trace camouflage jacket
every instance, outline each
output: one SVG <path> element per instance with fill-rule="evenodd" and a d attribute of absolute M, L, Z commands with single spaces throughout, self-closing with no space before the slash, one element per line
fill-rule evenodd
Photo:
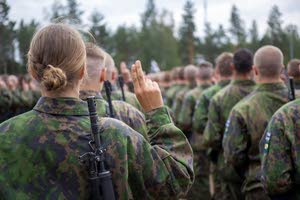
<path fill-rule="evenodd" d="M 210 84 L 202 84 L 193 89 L 185 94 L 179 115 L 178 122 L 183 131 L 191 131 L 192 129 L 192 121 L 196 104 L 197 99 L 201 94 L 203 91 L 209 87 L 210 87 Z"/>
<path fill-rule="evenodd" d="M 259 142 L 271 117 L 277 109 L 281 107 L 284 104 L 288 102 L 288 88 L 282 83 L 267 83 L 265 84 L 258 84 L 253 92 L 251 93 L 233 108 L 226 123 L 226 129 L 224 135 L 223 144 L 225 160 L 228 166 L 234 166 L 238 173 L 247 178 L 244 186 L 244 191 L 250 190 L 257 187 L 262 187 L 260 180 L 260 167 L 259 146 Z"/>
<path fill-rule="evenodd" d="M 125 99 L 126 103 L 128 103 L 138 109 L 139 111 L 144 112 L 135 94 L 127 91 L 124 91 Z M 111 98 L 111 100 L 116 100 L 123 101 L 122 97 L 122 93 L 116 86 L 112 85 Z M 107 96 L 104 88 L 101 92 L 102 95 L 105 100 L 107 100 Z"/>
<path fill-rule="evenodd" d="M 174 95 L 175 100 L 173 102 L 173 106 L 172 104 L 171 110 L 173 111 L 176 124 L 178 125 L 181 130 L 183 128 L 181 127 L 180 127 L 178 122 L 180 113 L 181 111 L 183 101 L 185 94 L 197 86 L 194 84 L 190 84 L 183 87 L 175 93 L 175 97 Z"/>
<path fill-rule="evenodd" d="M 300 80 L 294 80 L 294 86 L 295 92 L 295 96 L 297 99 L 300 98 Z"/>
<path fill-rule="evenodd" d="M 129 126 L 136 131 L 140 133 L 147 139 L 148 139 L 147 132 L 147 128 L 144 114 L 131 105 L 125 102 L 116 100 L 112 100 L 113 111 L 114 117 L 119 120 L 123 122 Z M 109 108 L 108 102 L 105 101 L 102 96 L 100 92 L 93 91 L 89 90 L 84 90 L 86 91 L 80 91 L 80 97 L 82 100 L 86 100 L 88 96 L 95 96 L 97 105 L 97 110 L 99 117 L 109 117 Z"/>
<path fill-rule="evenodd" d="M 294 190 L 296 194 L 293 199 L 300 199 L 300 193 L 298 189 L 300 182 L 300 166 L 299 162 L 300 154 L 300 143 L 299 139 L 300 129 L 299 123 L 300 115 L 299 111 L 300 109 L 300 100 L 296 100 L 280 108 L 272 117 L 263 137 L 262 138 L 260 144 L 260 153 L 262 156 L 262 179 L 268 193 L 275 196 L 286 194 L 291 194 Z"/>
<path fill-rule="evenodd" d="M 185 85 L 175 83 L 175 84 L 172 85 L 166 92 L 166 100 L 165 104 L 170 108 L 172 107 L 174 99 L 175 99 L 176 93 L 177 92 L 181 90 Z"/>
<path fill-rule="evenodd" d="M 237 103 L 251 92 L 255 86 L 255 82 L 252 80 L 232 80 L 230 84 L 215 94 L 211 100 L 210 100 L 208 116 L 208 120 L 204 131 L 203 144 L 205 147 L 209 147 L 218 152 L 222 152 L 222 143 L 223 135 L 225 128 L 225 123 L 232 108 Z"/>
<path fill-rule="evenodd" d="M 201 95 L 197 100 L 195 108 L 195 112 L 193 118 L 193 131 L 197 133 L 202 134 L 205 128 L 207 121 L 208 109 L 211 98 L 220 90 L 224 87 L 230 83 L 230 80 L 223 80 L 225 81 L 220 81 L 218 84 L 214 85 L 203 91 Z"/>
<path fill-rule="evenodd" d="M 11 92 L 8 89 L 0 88 L 0 123 L 8 119 L 9 116 L 8 115 L 9 110 L 11 106 L 12 100 L 13 97 Z"/>
<path fill-rule="evenodd" d="M 57 98 L 41 97 L 33 110 L 6 121 L 0 125 L 0 199 L 90 199 L 90 188 L 87 176 L 86 166 L 78 161 L 78 156 L 90 150 L 88 143 L 90 139 L 90 124 L 87 103 L 77 98 Z M 102 129 L 101 134 L 102 143 L 106 148 L 106 165 L 110 169 L 117 199 L 172 199 L 184 196 L 193 182 L 193 167 L 192 151 L 184 134 L 172 124 L 166 108 L 162 107 L 146 114 L 149 131 L 150 142 L 125 124 L 120 121 L 110 118 L 99 118 L 99 125 Z"/>

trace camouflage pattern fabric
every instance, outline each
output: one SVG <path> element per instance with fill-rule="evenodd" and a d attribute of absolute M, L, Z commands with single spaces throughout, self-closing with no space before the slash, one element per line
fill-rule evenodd
<path fill-rule="evenodd" d="M 204 151 L 199 149 L 197 143 L 195 143 L 194 137 L 193 133 L 190 141 L 194 154 L 194 164 L 195 180 L 191 189 L 188 194 L 188 199 L 210 199 L 209 187 L 208 178 L 209 168 L 209 164 L 208 160 Z M 179 115 L 179 123 L 182 128 L 183 132 L 192 132 L 192 120 L 196 103 L 197 98 L 201 95 L 202 92 L 210 86 L 209 84 L 202 84 L 193 89 L 185 94 L 180 114 Z"/>
<path fill-rule="evenodd" d="M 90 126 L 87 103 L 77 98 L 57 98 L 41 97 L 33 110 L 6 121 L 0 124 L 0 199 L 90 199 L 90 188 L 87 177 L 86 166 L 78 162 L 78 156 L 90 150 L 88 143 L 90 139 Z M 173 199 L 182 197 L 186 194 L 194 179 L 193 170 L 192 150 L 184 134 L 171 123 L 170 117 L 165 107 L 162 107 L 146 114 L 150 142 L 125 124 L 117 120 L 109 118 L 99 118 L 99 126 L 103 128 L 101 134 L 102 142 L 107 149 L 106 154 L 106 164 L 111 171 L 117 199 Z"/>
<path fill-rule="evenodd" d="M 224 163 L 222 144 L 223 134 L 225 127 L 225 123 L 230 112 L 233 106 L 250 93 L 253 89 L 255 85 L 254 80 L 232 80 L 230 84 L 225 87 L 215 94 L 211 100 L 209 105 L 208 120 L 204 132 L 203 139 L 203 143 L 204 147 L 209 148 L 209 152 L 211 159 L 212 157 L 213 162 L 217 162 L 216 172 L 221 179 L 221 187 L 223 198 L 221 199 L 234 199 L 238 200 L 241 199 L 240 184 L 242 183 L 242 179 L 238 178 L 234 173 L 234 171 L 228 168 L 225 168 Z"/>
<path fill-rule="evenodd" d="M 8 119 L 9 118 L 8 113 L 11 106 L 11 102 L 13 97 L 12 98 L 12 94 L 8 89 L 2 88 L 0 88 L 0 123 Z"/>
<path fill-rule="evenodd" d="M 134 93 L 126 91 L 124 91 L 126 102 L 138 109 L 139 111 L 144 112 Z M 122 93 L 121 91 L 117 89 L 117 87 L 112 85 L 111 100 L 117 100 L 122 101 Z M 107 98 L 106 93 L 104 88 L 101 93 L 104 99 L 107 100 Z"/>
<path fill-rule="evenodd" d="M 203 91 L 203 92 L 199 98 L 197 100 L 195 108 L 195 112 L 193 118 L 193 131 L 197 132 L 195 133 L 203 134 L 207 121 L 207 117 L 209 104 L 211 99 L 217 92 L 230 83 L 230 80 L 223 80 L 225 81 L 220 81 L 218 84 L 214 85 Z"/>
<path fill-rule="evenodd" d="M 260 143 L 260 154 L 262 157 L 262 179 L 267 191 L 271 196 L 279 198 L 280 197 L 287 199 L 300 199 L 300 193 L 298 189 L 299 183 L 299 172 L 300 144 L 299 140 L 300 128 L 299 124 L 300 114 L 300 100 L 298 99 L 285 105 L 278 110 L 272 117 Z"/>
<path fill-rule="evenodd" d="M 175 100 L 173 102 L 173 106 L 172 104 L 171 110 L 173 111 L 174 115 L 175 121 L 178 127 L 182 129 L 182 126 L 181 128 L 178 122 L 179 118 L 179 117 L 181 110 L 183 101 L 185 94 L 197 86 L 196 85 L 195 83 L 184 86 L 180 90 L 176 91 L 178 93 L 175 93 Z"/>
<path fill-rule="evenodd" d="M 258 188 L 262 188 L 262 184 L 260 180 L 260 166 L 261 164 L 259 154 L 259 142 L 271 117 L 275 111 L 288 101 L 288 88 L 282 83 L 267 83 L 263 84 L 258 84 L 253 92 L 235 106 L 232 110 L 226 124 L 226 129 L 224 135 L 223 144 L 225 161 L 227 166 L 234 168 L 241 177 L 246 177 L 243 186 L 243 193 L 250 195 Z"/>
<path fill-rule="evenodd" d="M 173 84 L 166 92 L 166 100 L 165 104 L 170 108 L 172 108 L 173 102 L 175 98 L 177 92 L 180 91 L 181 91 L 182 88 L 186 86 L 182 84 Z"/>
<path fill-rule="evenodd" d="M 193 116 L 194 114 L 197 98 L 199 98 L 199 97 L 204 90 L 211 86 L 210 84 L 202 84 L 193 89 L 185 94 L 179 115 L 178 122 L 182 128 L 183 131 L 192 131 Z"/>
<path fill-rule="evenodd" d="M 295 96 L 297 99 L 300 98 L 300 80 L 294 80 L 294 86 L 295 92 Z"/>
<path fill-rule="evenodd" d="M 144 139 L 148 139 L 147 132 L 147 128 L 144 114 L 134 107 L 126 102 L 114 100 L 115 101 L 112 101 L 114 116 L 115 114 L 115 118 L 123 122 L 129 126 L 133 129 L 141 134 L 146 138 Z M 109 117 L 109 113 L 108 102 L 105 101 L 102 96 L 100 92 L 88 90 L 81 90 L 80 93 L 80 99 L 85 100 L 90 96 L 95 96 L 96 101 L 97 105 L 97 112 L 99 117 Z"/>

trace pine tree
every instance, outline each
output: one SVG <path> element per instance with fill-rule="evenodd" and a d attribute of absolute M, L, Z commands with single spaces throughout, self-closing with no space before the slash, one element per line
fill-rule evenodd
<path fill-rule="evenodd" d="M 231 26 L 229 30 L 230 31 L 238 46 L 240 46 L 244 44 L 246 40 L 246 36 L 244 27 L 244 23 L 240 16 L 239 12 L 236 6 L 234 4 L 231 11 L 231 13 L 230 22 Z"/>
<path fill-rule="evenodd" d="M 190 64 L 194 63 L 195 49 L 195 42 L 196 38 L 195 37 L 195 33 L 196 29 L 194 21 L 194 15 L 196 11 L 194 8 L 194 4 L 191 0 L 187 0 L 184 6 L 184 13 L 182 16 L 183 21 L 179 30 L 180 46 L 179 53 L 180 51 L 181 59 L 183 64 Z"/>
<path fill-rule="evenodd" d="M 259 48 L 260 44 L 259 36 L 258 33 L 258 29 L 256 20 L 253 20 L 252 23 L 251 27 L 249 31 L 250 40 L 249 47 L 251 49 L 254 51 L 255 51 Z"/>
<path fill-rule="evenodd" d="M 30 42 L 34 33 L 35 33 L 38 26 L 38 24 L 35 20 L 31 20 L 31 22 L 27 24 L 22 20 L 21 21 L 19 27 L 17 31 L 16 37 L 18 42 L 19 53 L 21 58 L 21 64 L 26 65 L 27 58 L 27 54 L 30 46 Z M 26 69 L 24 66 L 24 71 L 25 73 Z"/>
<path fill-rule="evenodd" d="M 67 13 L 66 13 L 68 18 L 67 18 L 68 20 L 67 21 L 72 24 L 80 24 L 82 23 L 81 16 L 84 12 L 80 9 L 80 4 L 76 1 L 78 0 L 67 0 L 67 5 L 66 7 Z"/>
<path fill-rule="evenodd" d="M 96 40 L 98 44 L 106 49 L 108 49 L 109 42 L 109 32 L 108 32 L 106 23 L 104 21 L 104 16 L 100 13 L 98 11 L 94 11 L 91 15 L 90 18 L 91 26 L 89 32 L 90 30 L 90 32 Z"/>

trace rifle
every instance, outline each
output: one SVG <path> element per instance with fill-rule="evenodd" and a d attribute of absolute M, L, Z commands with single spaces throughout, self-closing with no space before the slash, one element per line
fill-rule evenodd
<path fill-rule="evenodd" d="M 125 103 L 126 100 L 124 90 L 123 86 L 124 88 L 124 80 L 122 75 L 119 75 L 118 78 L 118 82 L 121 89 L 122 95 L 122 99 Z"/>
<path fill-rule="evenodd" d="M 291 101 L 295 100 L 295 93 L 294 82 L 294 78 L 293 77 L 289 77 L 289 100 Z"/>
<path fill-rule="evenodd" d="M 111 97 L 111 90 L 112 92 L 111 84 L 107 79 L 105 82 L 104 80 L 104 85 L 106 93 L 107 99 L 109 105 L 110 117 L 113 118 L 114 118 L 113 107 Z"/>
<path fill-rule="evenodd" d="M 88 172 L 89 176 L 88 178 L 91 184 L 91 200 L 101 199 L 106 200 L 115 200 L 115 196 L 113 187 L 112 178 L 111 172 L 105 168 L 105 153 L 106 149 L 102 146 L 100 134 L 104 130 L 102 129 L 99 130 L 98 121 L 98 116 L 96 110 L 95 97 L 88 97 L 87 99 L 90 119 L 91 124 L 92 136 L 92 140 L 88 142 L 92 150 L 91 152 L 87 152 L 80 156 L 79 157 L 79 161 L 83 163 L 88 162 L 89 170 Z"/>

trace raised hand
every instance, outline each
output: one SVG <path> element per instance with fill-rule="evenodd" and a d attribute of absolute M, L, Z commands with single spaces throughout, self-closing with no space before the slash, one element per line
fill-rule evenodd
<path fill-rule="evenodd" d="M 160 89 L 157 83 L 152 81 L 151 80 L 146 78 L 144 74 L 142 68 L 141 63 L 138 59 L 132 66 L 132 75 L 135 93 L 139 101 L 145 112 L 148 112 L 161 107 L 163 106 L 163 101 Z"/>
<path fill-rule="evenodd" d="M 121 74 L 123 77 L 125 83 L 127 83 L 131 81 L 130 71 L 129 70 L 126 66 L 126 63 L 125 62 L 121 62 L 120 65 L 120 70 Z"/>

